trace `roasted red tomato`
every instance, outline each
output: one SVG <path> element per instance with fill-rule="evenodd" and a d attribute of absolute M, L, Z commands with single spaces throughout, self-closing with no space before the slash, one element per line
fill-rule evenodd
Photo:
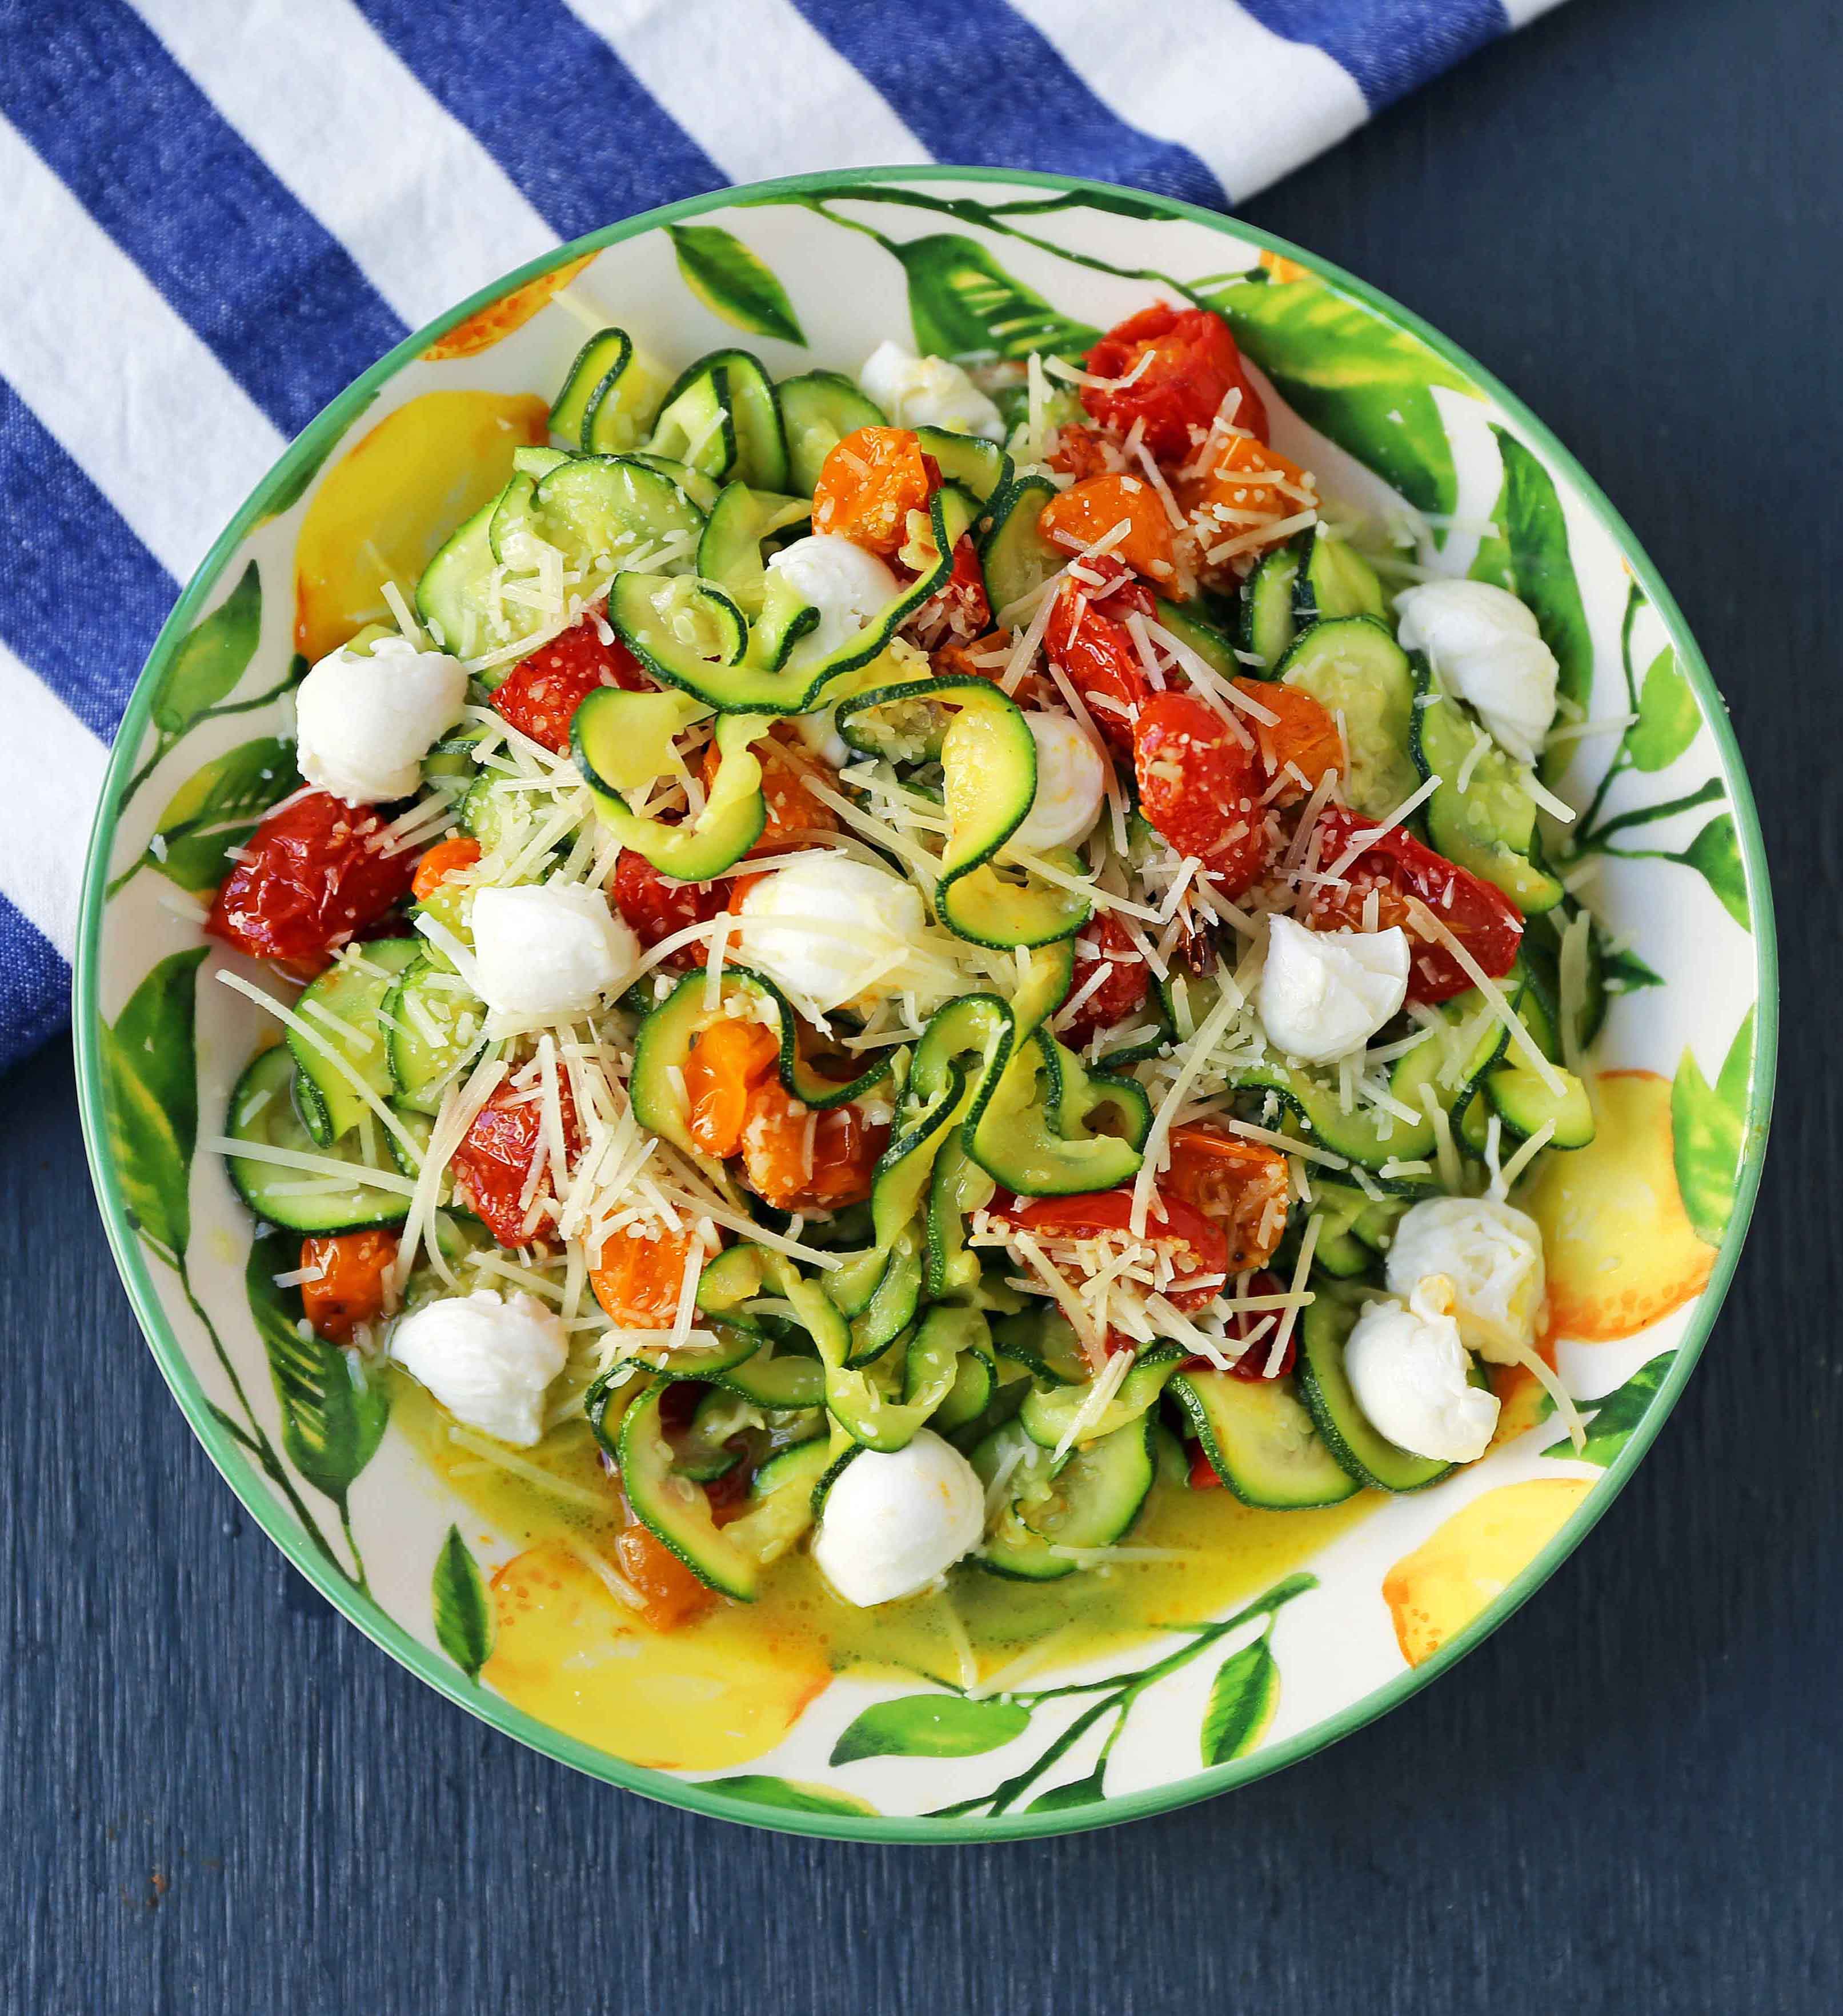
<path fill-rule="evenodd" d="M 1215 884 L 1231 898 L 1246 889 L 1261 872 L 1267 852 L 1266 823 L 1258 801 L 1263 786 L 1258 752 L 1221 717 L 1190 693 L 1168 691 L 1150 696 L 1141 707 L 1134 735 L 1134 764 L 1142 813 L 1180 855 L 1194 856 L 1212 870 Z"/>
<path fill-rule="evenodd" d="M 610 886 L 614 905 L 647 949 L 687 926 L 710 921 L 724 910 L 730 886 L 722 882 L 701 884 L 679 881 L 663 875 L 642 854 L 625 848 L 618 856 Z M 684 969 L 704 963 L 704 947 L 693 942 L 666 956 L 666 965 Z"/>
<path fill-rule="evenodd" d="M 1272 1148 L 1205 1124 L 1182 1124 L 1172 1129 L 1169 1164 L 1161 1190 L 1193 1205 L 1223 1230 L 1227 1240 L 1229 1271 L 1236 1275 L 1266 1263 L 1277 1246 L 1287 1222 L 1288 1174 L 1284 1155 Z"/>
<path fill-rule="evenodd" d="M 1144 421 L 1144 441 L 1156 459 L 1182 460 L 1192 450 L 1191 428 L 1208 429 L 1231 389 L 1241 392 L 1233 423 L 1265 442 L 1269 424 L 1263 403 L 1248 379 L 1233 336 L 1222 318 L 1206 310 L 1178 310 L 1162 302 L 1141 311 L 1110 331 L 1086 356 L 1087 369 L 1098 377 L 1115 380 L 1130 376 L 1150 353 L 1132 383 L 1122 387 L 1084 385 L 1081 395 L 1084 407 L 1096 419 L 1126 433 L 1137 419 Z"/>
<path fill-rule="evenodd" d="M 351 1342 L 357 1327 L 376 1322 L 383 1316 L 388 1298 L 387 1277 L 398 1255 L 398 1239 L 394 1232 L 370 1229 L 336 1235 L 308 1237 L 303 1240 L 299 1264 L 310 1276 L 301 1283 L 304 1312 L 317 1335 L 343 1345 Z"/>
<path fill-rule="evenodd" d="M 1222 1229 L 1190 1204 L 1162 1191 L 1155 1199 L 1143 1235 L 1143 1242 L 1166 1254 L 1176 1276 L 1196 1279 L 1194 1285 L 1168 1294 L 1167 1298 L 1179 1311 L 1193 1311 L 1206 1306 L 1222 1295 L 1228 1280 L 1228 1243 Z M 1002 1212 L 1012 1224 L 1041 1238 L 1076 1240 L 1110 1234 L 1130 1237 L 1133 1192 L 1129 1186 L 1110 1190 L 1013 1202 Z"/>
<path fill-rule="evenodd" d="M 1154 615 L 1155 599 L 1121 565 L 1107 560 L 1086 563 L 1087 571 L 1103 574 L 1107 585 L 1093 589 L 1069 576 L 1059 585 L 1043 641 L 1049 656 L 1068 678 L 1091 711 L 1096 727 L 1118 755 L 1131 757 L 1136 715 L 1149 691 L 1140 658 L 1123 619 L 1132 612 Z"/>
<path fill-rule="evenodd" d="M 385 823 L 374 809 L 348 807 L 328 793 L 315 790 L 286 804 L 257 826 L 216 895 L 205 930 L 241 952 L 272 960 L 303 978 L 317 973 L 349 941 L 377 934 L 389 913 L 410 893 L 419 857 L 412 848 L 387 852 L 381 840 Z"/>
<path fill-rule="evenodd" d="M 1304 920 L 1315 929 L 1365 928 L 1366 895 L 1377 891 L 1376 928 L 1405 927 L 1412 951 L 1407 999 L 1428 1005 L 1465 992 L 1474 983 L 1450 950 L 1418 934 L 1412 919 L 1409 899 L 1417 899 L 1448 930 L 1489 978 L 1500 978 L 1510 971 L 1517 956 L 1524 926 L 1521 914 L 1503 893 L 1397 827 L 1370 844 L 1344 872 L 1342 886 L 1315 890 Z M 1320 814 L 1319 861 L 1326 869 L 1335 865 L 1357 837 L 1374 830 L 1371 823 L 1334 806 Z"/>
<path fill-rule="evenodd" d="M 500 1244 L 509 1248 L 542 1241 L 541 1228 L 527 1231 L 527 1202 L 524 1194 L 543 1128 L 543 1102 L 503 1088 L 482 1107 L 450 1162 L 458 1201 L 482 1219 Z M 582 1146 L 567 1081 L 559 1086 L 567 1161 L 572 1165 Z M 539 1190 L 561 1188 L 565 1174 L 548 1167 Z"/>
<path fill-rule="evenodd" d="M 632 691 L 648 690 L 653 684 L 618 635 L 604 644 L 597 617 L 591 614 L 519 662 L 492 694 L 491 704 L 515 729 L 557 754 L 569 751 L 571 722 L 581 701 L 599 686 L 613 686 Z"/>
<path fill-rule="evenodd" d="M 1070 999 L 1079 995 L 1100 967 L 1107 967 L 1107 974 L 1086 995 L 1069 1022 L 1056 1031 L 1067 1045 L 1078 1049 L 1099 1031 L 1123 1023 L 1145 1005 L 1150 991 L 1150 972 L 1144 958 L 1115 915 L 1100 911 L 1077 938 Z"/>

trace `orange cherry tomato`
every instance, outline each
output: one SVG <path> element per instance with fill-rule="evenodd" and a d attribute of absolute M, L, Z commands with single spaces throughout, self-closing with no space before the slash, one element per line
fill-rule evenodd
<path fill-rule="evenodd" d="M 704 1613 L 717 1602 L 717 1593 L 698 1579 L 691 1570 L 645 1526 L 636 1521 L 624 1528 L 615 1539 L 614 1549 L 619 1573 L 642 1599 L 642 1619 L 656 1631 L 668 1632 Z"/>
<path fill-rule="evenodd" d="M 721 1160 L 740 1154 L 751 1093 L 774 1071 L 779 1047 L 774 1033 L 761 1023 L 727 1017 L 711 1024 L 693 1040 L 683 1070 L 689 1132 L 700 1149 Z"/>
<path fill-rule="evenodd" d="M 869 1198 L 875 1164 L 890 1136 L 887 1125 L 869 1124 L 853 1105 L 818 1111 L 790 1097 L 776 1076 L 769 1076 L 752 1089 L 743 1128 L 741 1153 L 746 1182 L 759 1197 L 776 1208 L 789 1211 L 836 1209 Z"/>
<path fill-rule="evenodd" d="M 1190 693 L 1167 691 L 1152 695 L 1141 707 L 1134 736 L 1135 771 L 1143 814 L 1180 855 L 1194 856 L 1213 871 L 1216 885 L 1231 898 L 1244 891 L 1261 872 L 1267 851 L 1266 822 L 1258 801 L 1262 787 L 1258 758 L 1224 719 Z"/>
<path fill-rule="evenodd" d="M 1096 544 L 1124 520 L 1132 527 L 1124 538 L 1108 550 L 1136 573 L 1161 584 L 1170 583 L 1175 574 L 1172 527 L 1161 498 L 1144 478 L 1125 473 L 1106 473 L 1082 481 L 1052 499 L 1040 513 L 1038 527 L 1044 537 L 1072 552 Z"/>
<path fill-rule="evenodd" d="M 1144 423 L 1143 439 L 1160 461 L 1186 459 L 1192 446 L 1192 428 L 1208 430 L 1231 389 L 1241 393 L 1233 423 L 1265 441 L 1269 428 L 1264 405 L 1246 373 L 1235 340 L 1222 319 L 1208 310 L 1179 310 L 1161 302 L 1140 311 L 1112 329 L 1087 354 L 1088 372 L 1104 380 L 1132 379 L 1130 384 L 1082 387 L 1082 404 L 1092 417 L 1126 434 L 1136 419 Z"/>
<path fill-rule="evenodd" d="M 1226 1235 L 1228 1272 L 1236 1275 L 1263 1265 L 1272 1258 L 1287 1226 L 1289 1178 L 1284 1155 L 1268 1146 L 1201 1124 L 1182 1124 L 1172 1129 L 1169 1162 L 1160 1188 L 1193 1206 Z"/>
<path fill-rule="evenodd" d="M 1101 437 L 1092 429 L 1080 423 L 1069 423 L 1057 429 L 1056 447 L 1047 458 L 1048 466 L 1060 473 L 1070 474 L 1080 481 L 1107 473 L 1110 466 Z"/>
<path fill-rule="evenodd" d="M 694 1247 L 704 1259 L 709 1257 L 707 1247 L 686 1231 L 675 1232 L 655 1220 L 621 1227 L 607 1237 L 589 1280 L 598 1302 L 613 1324 L 629 1330 L 669 1329 L 678 1315 L 682 1286 Z"/>
<path fill-rule="evenodd" d="M 398 1240 L 393 1232 L 375 1229 L 304 1239 L 299 1262 L 303 1270 L 319 1269 L 319 1277 L 304 1280 L 301 1284 L 304 1312 L 318 1336 L 340 1345 L 350 1344 L 357 1326 L 376 1322 L 384 1315 L 387 1298 L 387 1276 L 398 1251 Z"/>
<path fill-rule="evenodd" d="M 1276 802 L 1288 803 L 1309 794 L 1328 773 L 1341 769 L 1344 759 L 1343 743 L 1334 718 L 1314 697 L 1303 690 L 1272 682 L 1236 678 L 1233 685 L 1279 719 L 1271 724 L 1251 719 L 1245 723 L 1254 738 L 1269 783 L 1286 775 L 1289 765 L 1298 773 L 1280 794 Z"/>
<path fill-rule="evenodd" d="M 1266 549 L 1293 535 L 1276 529 L 1317 502 L 1316 491 L 1306 472 L 1287 458 L 1247 435 L 1229 434 L 1216 451 L 1210 466 L 1196 477 L 1179 478 L 1173 485 L 1180 508 L 1197 527 L 1204 565 L 1245 573 Z M 1210 554 L 1218 547 L 1245 539 L 1247 542 L 1238 553 L 1211 562 Z"/>
<path fill-rule="evenodd" d="M 427 902 L 448 876 L 474 866 L 481 859 L 482 851 L 477 841 L 467 835 L 453 835 L 434 844 L 419 859 L 412 884 L 412 894 L 419 902 Z"/>
<path fill-rule="evenodd" d="M 869 550 L 887 556 L 897 552 L 906 539 L 908 513 L 925 507 L 932 486 L 917 436 L 908 430 L 886 427 L 862 428 L 841 439 L 826 457 L 815 489 L 812 522 L 815 532 L 843 535 Z"/>

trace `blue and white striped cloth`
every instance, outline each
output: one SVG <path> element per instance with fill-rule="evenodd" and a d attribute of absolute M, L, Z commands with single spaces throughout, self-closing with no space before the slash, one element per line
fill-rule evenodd
<path fill-rule="evenodd" d="M 938 160 L 1071 171 L 1226 207 L 1334 142 L 1378 108 L 1555 0 L 0 0 L 0 492 L 10 551 L 0 589 L 0 1067 L 63 1024 L 83 846 L 110 738 L 155 632 L 218 528 L 294 433 L 376 357 L 453 301 L 553 243 L 661 202 L 739 182 L 827 167 Z"/>

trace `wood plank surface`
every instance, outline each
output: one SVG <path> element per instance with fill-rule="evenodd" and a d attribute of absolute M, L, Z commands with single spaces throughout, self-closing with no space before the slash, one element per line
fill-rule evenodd
<path fill-rule="evenodd" d="M 1839 837 L 1843 541 L 1838 481 L 1843 297 L 1843 29 L 1823 0 L 1571 0 L 1247 207 L 1250 215 L 1362 273 L 1445 329 L 1522 394 L 1597 476 L 1665 570 L 1724 686 L 1762 802 L 1780 906 L 1786 1030 L 1773 1156 L 1730 1305 L 1676 1417 L 1625 1495 L 1553 1583 L 1465 1665 L 1383 1722 L 1302 1766 L 1220 1801 L 1120 1831 L 984 1851 L 858 1849 L 752 1834 L 653 1805 L 578 1777 L 482 1729 L 400 1670 L 310 1592 L 244 1515 L 193 1440 L 137 1333 L 95 1220 L 63 1045 L 0 1086 L 0 1539 L 5 1655 L 0 1683 L 0 2009 L 27 2016 L 387 2016 L 630 2011 L 642 2016 L 1040 2016 L 1120 2012 L 1832 2012 L 1843 2006 L 1843 1696 L 1838 1689 L 1840 1375 Z"/>

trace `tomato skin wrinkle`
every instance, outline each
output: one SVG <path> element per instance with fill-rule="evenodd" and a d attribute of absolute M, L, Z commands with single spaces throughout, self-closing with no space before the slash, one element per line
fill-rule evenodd
<path fill-rule="evenodd" d="M 661 873 L 643 855 L 625 848 L 619 854 L 610 887 L 614 905 L 646 949 L 686 927 L 710 922 L 723 911 L 729 892 L 723 883 L 702 884 L 678 881 Z M 704 948 L 694 941 L 665 956 L 664 965 L 685 970 L 704 963 Z"/>
<path fill-rule="evenodd" d="M 341 1346 L 351 1342 L 358 1325 L 378 1321 L 385 1312 L 387 1295 L 386 1276 L 398 1252 L 397 1234 L 377 1229 L 346 1233 L 306 1237 L 301 1246 L 300 1265 L 309 1276 L 300 1283 L 304 1312 L 316 1334 Z"/>
<path fill-rule="evenodd" d="M 499 1244 L 506 1247 L 547 1244 L 538 1233 L 524 1230 L 527 1208 L 521 1200 L 544 1129 L 544 1103 L 504 1088 L 485 1103 L 455 1150 L 450 1164 L 457 1192 L 487 1226 Z M 567 1080 L 560 1077 L 559 1089 L 567 1161 L 572 1165 L 581 1150 L 581 1139 Z M 560 1190 L 566 1175 L 552 1167 L 545 1170 L 549 1187 Z"/>
<path fill-rule="evenodd" d="M 283 963 L 304 977 L 322 969 L 344 945 L 376 933 L 411 890 L 419 858 L 412 848 L 387 853 L 377 841 L 387 823 L 374 808 L 351 808 L 325 791 L 312 791 L 287 804 L 257 826 L 214 898 L 204 930 L 241 952 Z"/>
<path fill-rule="evenodd" d="M 1266 826 L 1258 801 L 1262 788 L 1258 758 L 1212 711 L 1190 693 L 1168 691 L 1151 696 L 1142 706 L 1134 734 L 1135 773 L 1143 814 L 1181 855 L 1193 856 L 1211 870 L 1217 885 L 1232 898 L 1254 881 L 1264 864 L 1267 848 Z"/>
<path fill-rule="evenodd" d="M 1191 428 L 1208 429 L 1231 389 L 1242 394 L 1233 423 L 1265 443 L 1269 431 L 1265 405 L 1248 377 L 1234 338 L 1222 318 L 1205 309 L 1181 310 L 1161 302 L 1138 312 L 1110 331 L 1087 354 L 1086 369 L 1095 376 L 1114 380 L 1129 376 L 1148 351 L 1151 357 L 1132 384 L 1123 387 L 1083 385 L 1081 401 L 1092 417 L 1125 434 L 1136 420 L 1144 422 L 1143 439 L 1153 455 L 1161 461 L 1185 457 L 1192 446 Z"/>
<path fill-rule="evenodd" d="M 553 753 L 563 755 L 570 751 L 571 722 L 582 700 L 599 687 L 610 686 L 631 691 L 650 690 L 653 686 L 624 642 L 617 635 L 604 644 L 596 614 L 592 612 L 517 664 L 491 696 L 491 704 L 514 729 Z"/>
<path fill-rule="evenodd" d="M 1070 999 L 1080 993 L 1098 967 L 1107 964 L 1110 970 L 1057 1033 L 1072 1047 L 1079 1048 L 1100 1031 L 1118 1026 L 1145 1006 L 1150 988 L 1150 968 L 1117 916 L 1110 913 L 1100 912 L 1077 938 Z"/>
<path fill-rule="evenodd" d="M 1361 928 L 1366 894 L 1377 890 L 1378 927 L 1404 926 L 1411 949 L 1408 1000 L 1428 1006 L 1452 998 L 1473 986 L 1471 978 L 1446 947 L 1420 937 L 1413 922 L 1408 900 L 1416 899 L 1449 931 L 1488 977 L 1499 980 L 1510 972 L 1518 956 L 1524 926 L 1522 915 L 1503 893 L 1398 827 L 1370 841 L 1345 873 L 1346 887 L 1315 890 L 1305 921 L 1316 929 Z M 1319 815 L 1318 859 L 1327 866 L 1339 859 L 1358 837 L 1375 832 L 1374 825 L 1341 808 L 1328 807 Z"/>
<path fill-rule="evenodd" d="M 1044 638 L 1045 649 L 1089 707 L 1098 732 L 1117 755 L 1128 758 L 1132 752 L 1134 725 L 1150 692 L 1138 653 L 1122 618 L 1129 613 L 1155 614 L 1155 603 L 1148 591 L 1117 564 L 1109 570 L 1110 585 L 1089 591 L 1071 577 L 1059 586 Z"/>

